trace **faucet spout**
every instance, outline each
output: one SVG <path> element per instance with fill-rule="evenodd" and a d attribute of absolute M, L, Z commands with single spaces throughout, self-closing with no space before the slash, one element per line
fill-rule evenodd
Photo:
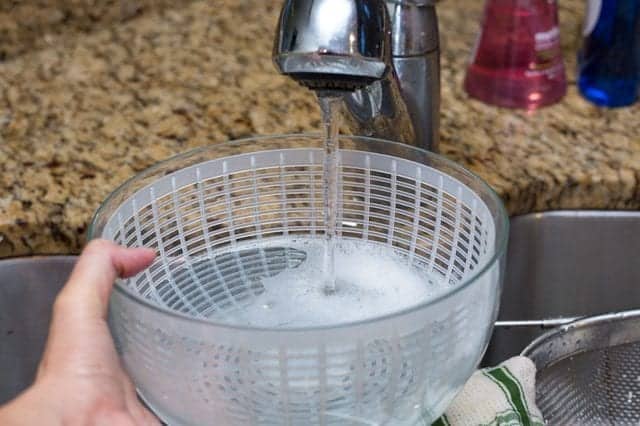
<path fill-rule="evenodd" d="M 438 142 L 439 74 L 437 31 L 434 5 L 429 0 L 285 0 L 276 33 L 273 55 L 274 62 L 279 71 L 316 92 L 331 91 L 340 93 L 343 103 L 341 108 L 344 122 L 351 133 L 394 140 L 436 151 Z"/>

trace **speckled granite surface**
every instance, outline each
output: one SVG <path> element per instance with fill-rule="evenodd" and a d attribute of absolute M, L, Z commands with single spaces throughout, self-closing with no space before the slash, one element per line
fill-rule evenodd
<path fill-rule="evenodd" d="M 144 13 L 136 18 L 99 27 L 89 34 L 60 34 L 45 48 L 20 55 L 0 65 L 0 257 L 33 253 L 74 253 L 81 248 L 92 213 L 109 192 L 131 175 L 164 158 L 201 145 L 254 134 L 286 133 L 318 129 L 319 117 L 313 95 L 276 73 L 270 61 L 271 42 L 281 0 L 211 0 L 184 3 L 182 7 Z M 439 8 L 442 37 L 442 153 L 480 174 L 501 194 L 512 214 L 559 208 L 614 208 L 635 209 L 640 208 L 640 107 L 615 110 L 601 110 L 581 99 L 572 83 L 563 102 L 532 114 L 495 108 L 468 99 L 461 86 L 467 60 L 478 26 L 482 3 L 475 0 L 443 1 Z M 570 81 L 574 81 L 574 53 L 579 40 L 582 0 L 566 0 L 562 3 L 561 18 Z"/>
<path fill-rule="evenodd" d="M 55 45 L 60 36 L 81 36 L 85 33 L 134 18 L 149 11 L 162 10 L 168 6 L 179 7 L 187 4 L 193 0 L 1 0 L 0 5 L 0 61 L 9 60 L 17 56 L 36 49 L 42 49 Z"/>

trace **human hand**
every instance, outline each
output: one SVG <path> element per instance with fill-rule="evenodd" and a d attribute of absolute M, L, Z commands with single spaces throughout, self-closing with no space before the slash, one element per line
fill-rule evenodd
<path fill-rule="evenodd" d="M 70 278 L 55 300 L 47 344 L 33 385 L 13 401 L 0 409 L 0 424 L 5 426 L 22 425 L 107 425 L 112 426 L 159 425 L 159 421 L 139 402 L 134 386 L 122 368 L 107 323 L 107 311 L 109 298 L 115 279 L 134 275 L 147 267 L 155 257 L 153 250 L 143 248 L 127 249 L 105 240 L 95 240 L 89 243 L 79 258 Z"/>

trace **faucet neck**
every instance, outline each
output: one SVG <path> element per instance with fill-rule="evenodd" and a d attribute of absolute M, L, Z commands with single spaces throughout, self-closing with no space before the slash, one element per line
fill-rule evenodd
<path fill-rule="evenodd" d="M 285 0 L 279 22 L 273 53 L 274 61 L 280 72 L 293 78 L 315 91 L 341 90 L 344 103 L 343 116 L 347 125 L 355 134 L 374 136 L 399 141 L 433 150 L 437 150 L 438 134 L 439 85 L 438 34 L 436 12 L 432 0 Z"/>
<path fill-rule="evenodd" d="M 413 0 L 409 1 L 405 0 L 386 0 L 387 8 L 391 23 L 391 52 L 393 57 L 407 57 L 424 55 L 439 49 L 439 39 L 436 10 L 432 0 Z"/>

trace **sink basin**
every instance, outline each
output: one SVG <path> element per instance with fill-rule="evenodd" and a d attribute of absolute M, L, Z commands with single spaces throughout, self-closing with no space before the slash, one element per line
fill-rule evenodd
<path fill-rule="evenodd" d="M 576 317 L 640 307 L 640 265 L 636 259 L 640 250 L 640 212 L 572 211 L 561 211 L 520 216 L 512 219 L 510 242 L 500 316 L 484 361 L 485 365 L 493 365 L 521 351 L 529 342 L 550 327 L 556 326 Z M 55 296 L 68 277 L 76 258 L 55 256 L 9 259 L 0 261 L 0 404 L 9 400 L 32 382 L 47 334 L 51 305 Z"/>
<path fill-rule="evenodd" d="M 52 303 L 56 295 L 68 277 L 76 258 L 69 256 L 49 256 L 45 257 L 30 257 L 10 259 L 0 261 L 0 404 L 4 403 L 26 388 L 33 380 L 47 335 Z"/>
<path fill-rule="evenodd" d="M 498 323 L 484 360 L 484 365 L 493 365 L 520 352 L 531 341 L 550 327 L 556 326 L 581 316 L 598 314 L 640 307 L 640 264 L 637 257 L 640 252 L 640 212 L 602 211 L 558 211 L 519 216 L 512 218 L 506 273 Z"/>

